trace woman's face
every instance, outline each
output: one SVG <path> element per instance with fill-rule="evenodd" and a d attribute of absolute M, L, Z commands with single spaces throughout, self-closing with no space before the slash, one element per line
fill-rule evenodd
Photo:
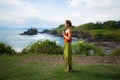
<path fill-rule="evenodd" d="M 68 25 L 65 21 L 65 23 L 64 25 L 66 29 L 68 27 Z"/>

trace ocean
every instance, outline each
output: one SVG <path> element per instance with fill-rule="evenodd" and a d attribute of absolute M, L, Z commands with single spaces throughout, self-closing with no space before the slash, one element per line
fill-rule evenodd
<path fill-rule="evenodd" d="M 25 31 L 27 30 L 9 30 L 5 29 L 7 30 L 0 30 L 0 42 L 6 43 L 5 44 L 10 46 L 18 52 L 21 52 L 24 47 L 26 47 L 31 44 L 39 40 L 44 40 L 49 39 L 51 41 L 56 41 L 57 44 L 63 46 L 64 45 L 63 38 L 64 37 L 57 37 L 53 35 L 39 33 L 36 35 L 19 35 L 19 34 L 24 32 Z M 74 38 L 73 43 L 76 41 Z M 37 30 L 40 31 L 44 31 L 42 30 Z"/>

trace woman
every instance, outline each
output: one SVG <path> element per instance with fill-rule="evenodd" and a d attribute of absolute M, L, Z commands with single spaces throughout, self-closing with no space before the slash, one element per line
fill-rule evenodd
<path fill-rule="evenodd" d="M 67 72 L 72 71 L 72 49 L 71 45 L 72 39 L 72 29 L 71 31 L 72 24 L 70 20 L 66 20 L 64 25 L 66 29 L 64 33 L 63 31 L 64 43 L 64 56 L 63 56 L 65 64 L 65 71 Z"/>

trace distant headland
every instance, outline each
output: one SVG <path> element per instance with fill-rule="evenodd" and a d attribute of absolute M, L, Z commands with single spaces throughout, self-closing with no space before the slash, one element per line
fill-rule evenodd
<path fill-rule="evenodd" d="M 19 34 L 21 35 L 37 35 L 38 31 L 36 28 L 31 28 L 26 31 L 22 33 Z"/>

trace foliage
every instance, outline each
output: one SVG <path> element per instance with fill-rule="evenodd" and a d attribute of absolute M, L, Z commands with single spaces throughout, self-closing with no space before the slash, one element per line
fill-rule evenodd
<path fill-rule="evenodd" d="M 93 39 L 96 41 L 115 41 L 119 42 L 120 40 L 120 21 L 116 21 L 110 20 L 102 23 L 100 22 L 93 23 L 91 22 L 92 23 L 87 23 L 79 26 L 79 29 L 86 33 L 88 33 L 92 36 L 92 40 Z"/>
<path fill-rule="evenodd" d="M 94 23 L 86 23 L 88 24 L 84 24 L 79 26 L 81 28 L 79 29 L 88 30 L 94 29 Z"/>
<path fill-rule="evenodd" d="M 89 33 L 92 37 L 94 40 L 99 41 L 114 41 L 119 42 L 120 40 L 120 30 L 104 30 L 100 29 L 102 30 L 82 30 L 86 33 Z"/>
<path fill-rule="evenodd" d="M 120 21 L 116 21 L 110 20 L 102 23 L 100 22 L 93 23 L 91 22 L 92 23 L 87 23 L 79 26 L 80 28 L 81 29 L 88 30 L 101 29 L 111 30 L 116 29 L 120 29 Z"/>
<path fill-rule="evenodd" d="M 9 55 L 14 54 L 16 53 L 14 49 L 11 48 L 11 46 L 8 46 L 3 43 L 0 42 L 0 55 L 7 54 Z"/>
<path fill-rule="evenodd" d="M 64 29 L 64 27 L 65 29 L 64 24 L 63 24 L 59 25 L 60 26 L 56 29 Z"/>
<path fill-rule="evenodd" d="M 50 30 L 50 33 L 53 34 L 57 34 L 57 30 Z"/>
<path fill-rule="evenodd" d="M 102 48 L 98 47 L 96 47 L 91 43 L 84 42 L 80 41 L 78 41 L 74 44 L 73 45 L 73 52 L 74 54 L 87 55 L 85 56 L 94 55 L 104 55 L 102 52 Z"/>
<path fill-rule="evenodd" d="M 110 55 L 113 56 L 113 55 L 116 56 L 120 56 L 120 46 L 118 47 L 114 50 L 112 51 Z"/>
<path fill-rule="evenodd" d="M 55 28 L 58 30 L 61 29 L 65 29 L 65 28 L 64 24 L 62 24 L 57 27 L 59 28 Z M 73 24 L 71 28 L 74 28 Z"/>
<path fill-rule="evenodd" d="M 94 36 L 97 41 L 114 41 L 119 42 L 120 40 L 120 34 L 114 33 L 107 33 L 105 34 L 101 33 L 96 33 Z"/>
<path fill-rule="evenodd" d="M 109 20 L 109 21 L 102 22 L 98 22 L 94 23 L 92 22 L 80 25 L 81 26 L 76 27 L 72 26 L 72 36 L 77 38 L 79 39 L 81 38 L 86 39 L 90 41 L 115 41 L 119 42 L 120 40 L 120 21 Z M 54 29 L 55 30 L 50 30 L 50 33 L 54 35 L 61 36 L 62 36 L 63 29 L 64 31 L 65 29 L 64 24 L 60 24 L 62 25 L 59 25 L 59 27 Z"/>
<path fill-rule="evenodd" d="M 43 41 L 38 41 L 33 44 L 32 44 L 28 46 L 22 50 L 22 53 L 35 53 L 48 54 L 62 54 L 63 52 L 63 48 L 61 46 L 57 45 L 55 41 L 52 41 L 47 40 Z"/>

